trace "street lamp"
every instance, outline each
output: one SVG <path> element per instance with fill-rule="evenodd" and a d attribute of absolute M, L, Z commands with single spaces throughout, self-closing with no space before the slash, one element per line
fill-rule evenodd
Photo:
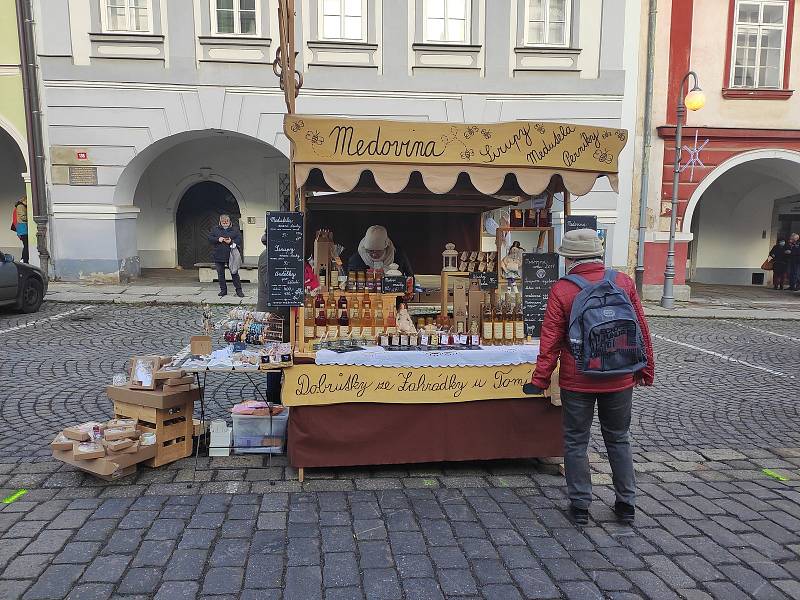
<path fill-rule="evenodd" d="M 700 110 L 705 104 L 705 95 L 699 86 L 696 72 L 689 71 L 682 79 L 679 89 L 679 95 L 677 107 L 677 121 L 675 141 L 675 153 L 672 190 L 670 222 L 670 231 L 667 256 L 664 277 L 663 291 L 660 305 L 666 309 L 675 309 L 674 289 L 675 267 L 675 247 L 676 225 L 678 206 L 678 193 L 680 173 L 682 138 L 682 127 L 686 114 L 687 109 L 694 111 Z M 694 84 L 692 88 L 684 98 L 683 93 L 690 77 L 693 77 Z"/>

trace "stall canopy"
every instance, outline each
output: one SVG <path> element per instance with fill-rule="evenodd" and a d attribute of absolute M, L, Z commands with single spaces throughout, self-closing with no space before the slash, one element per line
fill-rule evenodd
<path fill-rule="evenodd" d="M 345 192 L 371 185 L 386 193 L 408 192 L 415 186 L 416 172 L 424 189 L 436 194 L 463 193 L 466 186 L 485 196 L 538 195 L 548 189 L 565 190 L 576 196 L 584 195 L 592 189 L 598 177 L 607 177 L 613 190 L 617 190 L 618 157 L 627 140 L 627 130 L 559 123 L 527 121 L 487 124 L 465 124 L 333 118 L 299 115 L 286 115 L 283 127 L 292 144 L 296 184 L 309 190 Z"/>

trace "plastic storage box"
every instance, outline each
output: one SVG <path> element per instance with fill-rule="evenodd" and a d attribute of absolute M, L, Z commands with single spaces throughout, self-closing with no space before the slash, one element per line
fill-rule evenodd
<path fill-rule="evenodd" d="M 284 452 L 285 440 L 289 414 L 289 408 L 280 414 L 273 416 L 259 416 L 232 414 L 233 422 L 233 443 L 236 453 L 263 453 L 280 454 Z"/>

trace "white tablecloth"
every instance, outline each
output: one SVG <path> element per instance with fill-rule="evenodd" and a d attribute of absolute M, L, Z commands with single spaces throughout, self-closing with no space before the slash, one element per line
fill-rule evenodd
<path fill-rule="evenodd" d="M 442 367 L 465 366 L 491 366 L 514 365 L 526 363 L 535 363 L 538 357 L 539 349 L 538 343 L 533 345 L 499 346 L 486 346 L 479 350 L 412 351 L 389 351 L 379 346 L 369 347 L 362 351 L 339 353 L 329 350 L 319 350 L 316 354 L 316 365 L 343 365 L 389 367 Z"/>

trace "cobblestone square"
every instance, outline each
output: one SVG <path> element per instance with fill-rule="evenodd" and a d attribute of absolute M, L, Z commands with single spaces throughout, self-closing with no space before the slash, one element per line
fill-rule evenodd
<path fill-rule="evenodd" d="M 651 318 L 656 354 L 656 386 L 636 391 L 632 431 L 639 493 L 636 523 L 631 528 L 617 523 L 611 510 L 615 500 L 599 429 L 593 432 L 594 501 L 588 527 L 576 528 L 564 516 L 564 483 L 556 461 L 511 461 L 309 470 L 302 485 L 283 457 L 200 458 L 195 478 L 193 457 L 156 469 L 140 468 L 135 475 L 108 483 L 52 460 L 48 444 L 62 426 L 112 414 L 103 389 L 132 355 L 179 351 L 200 328 L 198 308 L 159 306 L 77 305 L 49 302 L 35 315 L 0 314 L 0 403 L 0 497 L 28 489 L 20 499 L 0 506 L 0 599 L 115 598 L 178 598 L 391 599 L 482 598 L 671 599 L 800 598 L 800 419 L 797 400 L 800 329 L 799 321 Z M 209 377 L 210 414 L 224 416 L 232 404 L 253 393 L 245 379 Z"/>

